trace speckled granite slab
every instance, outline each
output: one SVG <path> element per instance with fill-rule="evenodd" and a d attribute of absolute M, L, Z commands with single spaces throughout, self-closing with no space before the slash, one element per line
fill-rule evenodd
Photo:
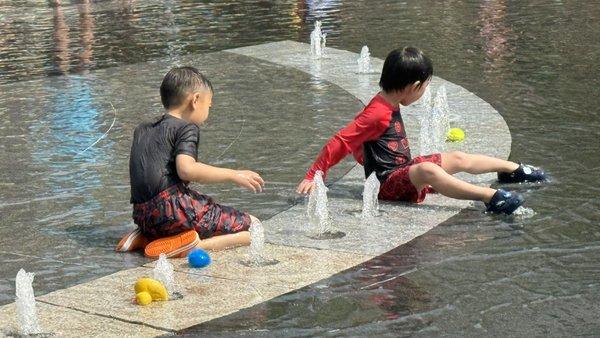
<path fill-rule="evenodd" d="M 86 310 L 73 309 L 63 306 L 56 306 L 38 301 L 36 306 L 38 314 L 39 324 L 42 330 L 40 337 L 74 337 L 78 338 L 83 337 L 137 337 L 141 336 L 150 337 L 172 333 L 172 331 L 161 330 L 148 326 L 113 318 L 111 314 L 107 316 L 101 316 L 91 313 Z M 13 337 L 18 336 L 18 332 L 16 320 L 16 308 L 14 303 L 0 308 L 0 337 Z M 100 295 L 96 292 L 93 292 L 94 297 L 89 297 L 90 302 L 94 299 L 98 299 Z M 81 297 L 86 295 L 79 294 L 80 300 L 86 299 Z"/>
<path fill-rule="evenodd" d="M 202 275 L 175 272 L 174 277 L 184 298 L 163 302 L 154 302 L 147 306 L 139 306 L 131 302 L 134 296 L 133 286 L 138 279 L 144 277 L 152 277 L 152 269 L 141 267 L 133 269 L 126 270 L 66 289 L 56 291 L 38 298 L 42 301 L 58 306 L 87 311 L 91 314 L 116 318 L 130 322 L 162 329 L 166 331 L 182 329 L 195 324 L 213 319 L 259 303 L 286 292 L 289 288 L 274 286 L 266 287 L 261 290 L 251 286 L 246 286 L 242 281 L 238 281 L 216 278 L 206 278 Z"/>
<path fill-rule="evenodd" d="M 276 245 L 266 243 L 264 250 L 264 258 L 268 261 L 264 266 L 254 267 L 249 256 L 248 247 L 242 247 L 211 254 L 212 262 L 208 267 L 201 269 L 190 268 L 186 259 L 178 259 L 172 260 L 175 270 L 180 272 L 225 279 L 242 281 L 246 285 L 257 286 L 276 285 L 291 291 L 330 276 L 333 271 L 341 271 L 349 267 L 364 262 L 372 256 L 307 248 Z M 148 267 L 154 267 L 155 262 L 144 265 Z"/>
<path fill-rule="evenodd" d="M 362 167 L 356 166 L 340 180 L 330 187 L 329 204 L 333 230 L 342 234 L 337 238 L 325 240 L 315 238 L 314 231 L 306 224 L 305 205 L 299 204 L 263 222 L 268 243 L 265 249 L 268 257 L 279 263 L 262 267 L 247 267 L 247 247 L 212 254 L 213 264 L 207 269 L 189 269 L 184 259 L 173 260 L 178 290 L 183 298 L 142 307 L 132 304 L 133 285 L 138 278 L 152 275 L 152 264 L 120 272 L 86 283 L 38 297 L 38 309 L 44 331 L 61 336 L 152 336 L 172 332 L 237 311 L 326 278 L 387 251 L 420 235 L 467 207 L 473 202 L 453 200 L 432 194 L 421 206 L 398 203 L 381 203 L 380 216 L 368 222 L 362 221 L 359 216 L 362 205 L 361 195 L 364 181 Z M 327 47 L 327 59 L 313 60 L 309 53 L 310 45 L 289 41 L 282 41 L 226 51 L 302 70 L 312 75 L 317 86 L 319 82 L 330 82 L 344 89 L 366 104 L 377 91 L 378 74 L 356 75 L 358 54 Z M 452 125 L 464 129 L 468 137 L 464 142 L 449 146 L 447 150 L 459 150 L 505 158 L 509 156 L 511 140 L 508 128 L 501 116 L 488 104 L 463 88 L 439 78 L 434 78 L 432 84 L 434 90 L 442 84 L 446 85 L 449 105 L 453 110 Z M 414 155 L 419 154 L 419 106 L 404 108 L 402 112 Z M 0 308 L 1 334 L 14 334 L 14 303 Z M 470 176 L 462 174 L 462 178 L 477 184 L 489 185 L 493 180 L 493 175 Z M 373 68 L 378 72 L 382 66 L 382 60 L 372 58 Z"/>
<path fill-rule="evenodd" d="M 367 260 L 371 256 L 335 252 L 314 249 L 289 247 L 274 245 L 265 245 L 265 256 L 277 264 L 254 267 L 248 266 L 248 247 L 213 253 L 211 265 L 204 269 L 189 268 L 186 259 L 177 259 L 171 260 L 175 268 L 176 292 L 181 294 L 182 298 L 164 302 L 155 302 L 145 308 L 131 303 L 134 296 L 133 286 L 138 279 L 145 276 L 152 277 L 154 262 L 139 268 L 126 270 L 86 283 L 38 297 L 40 301 L 57 306 L 84 311 L 105 317 L 111 317 L 162 329 L 166 331 L 178 330 L 234 312 L 318 281 L 344 269 Z"/>

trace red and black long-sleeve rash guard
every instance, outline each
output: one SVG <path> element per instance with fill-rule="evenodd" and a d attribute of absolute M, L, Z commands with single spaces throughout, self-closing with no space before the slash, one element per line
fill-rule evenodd
<path fill-rule="evenodd" d="M 369 103 L 349 124 L 334 135 L 322 149 L 317 159 L 307 173 L 305 178 L 312 180 L 317 170 L 321 170 L 325 174 L 333 166 L 339 162 L 347 155 L 352 153 L 359 164 L 364 164 L 365 178 L 375 171 L 379 180 L 383 182 L 391 172 L 408 163 L 411 159 L 410 150 L 399 108 L 392 105 L 378 93 Z"/>

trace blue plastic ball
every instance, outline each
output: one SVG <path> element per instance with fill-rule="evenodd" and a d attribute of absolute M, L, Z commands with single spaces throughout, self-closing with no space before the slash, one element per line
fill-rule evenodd
<path fill-rule="evenodd" d="M 190 266 L 194 268 L 202 268 L 207 266 L 211 263 L 211 259 L 208 253 L 205 251 L 201 249 L 195 249 L 188 254 L 188 261 Z"/>

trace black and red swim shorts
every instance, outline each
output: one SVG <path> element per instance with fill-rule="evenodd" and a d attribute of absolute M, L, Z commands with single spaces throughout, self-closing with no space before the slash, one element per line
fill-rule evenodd
<path fill-rule="evenodd" d="M 431 162 L 441 166 L 441 154 L 437 153 L 436 154 L 414 157 L 408 164 L 397 169 L 391 173 L 381 185 L 378 199 L 394 201 L 404 201 L 416 203 L 422 202 L 425 198 L 427 193 L 434 192 L 430 187 L 425 188 L 420 191 L 411 183 L 409 176 L 409 168 L 413 165 L 424 162 Z"/>
<path fill-rule="evenodd" d="M 234 208 L 218 204 L 210 197 L 202 194 L 181 183 L 172 186 L 161 192 L 150 200 L 146 202 L 133 205 L 133 220 L 140 228 L 143 234 L 150 239 L 160 238 L 175 235 L 188 230 L 196 230 L 201 239 L 209 238 L 215 236 L 249 230 L 251 219 L 249 214 L 239 211 Z"/>

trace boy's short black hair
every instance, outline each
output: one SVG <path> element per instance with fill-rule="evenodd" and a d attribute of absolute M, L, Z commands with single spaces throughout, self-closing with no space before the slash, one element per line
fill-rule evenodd
<path fill-rule="evenodd" d="M 166 109 L 174 108 L 180 105 L 188 94 L 199 91 L 203 89 L 207 89 L 213 92 L 213 88 L 211 82 L 197 69 L 193 67 L 178 67 L 171 69 L 164 77 L 160 89 L 161 100 L 163 105 Z"/>
<path fill-rule="evenodd" d="M 391 51 L 386 58 L 383 68 L 379 84 L 385 92 L 400 91 L 419 80 L 420 82 L 419 86 L 429 79 L 430 79 L 433 73 L 433 68 L 431 60 L 426 56 L 418 48 L 412 47 L 405 47 Z"/>

